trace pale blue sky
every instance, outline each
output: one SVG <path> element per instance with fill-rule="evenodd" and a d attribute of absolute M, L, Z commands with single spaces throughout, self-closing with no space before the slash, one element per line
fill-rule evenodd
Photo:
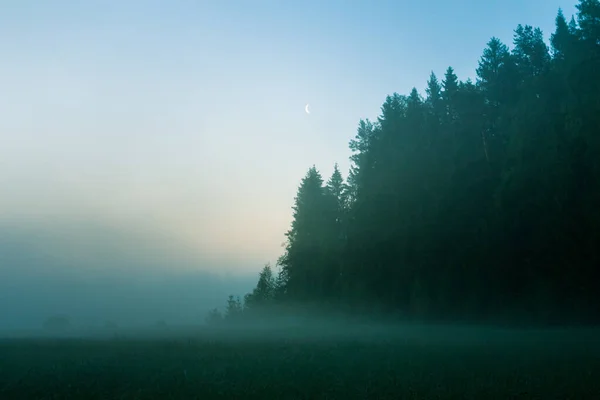
<path fill-rule="evenodd" d="M 308 167 L 315 163 L 327 178 L 335 161 L 348 172 L 349 143 L 361 118 L 375 118 L 386 95 L 395 91 L 406 94 L 414 85 L 422 89 L 432 69 L 441 77 L 447 66 L 452 65 L 461 79 L 473 77 L 478 59 L 491 35 L 511 44 L 513 30 L 519 22 L 541 27 L 548 38 L 560 5 L 568 18 L 574 11 L 574 0 L 343 1 L 339 0 L 269 1 L 184 0 L 160 1 L 63 1 L 0 0 L 0 215 L 6 226 L 31 225 L 100 224 L 150 235 L 172 251 L 198 261 L 198 268 L 228 268 L 232 271 L 254 272 L 278 257 L 291 219 L 291 207 L 297 186 Z M 65 244 L 53 246 L 55 253 L 76 246 L 80 268 L 93 253 L 86 253 L 86 235 L 77 230 L 78 245 L 70 244 L 74 234 L 65 235 Z M 311 103 L 312 115 L 304 114 L 304 103 Z"/>

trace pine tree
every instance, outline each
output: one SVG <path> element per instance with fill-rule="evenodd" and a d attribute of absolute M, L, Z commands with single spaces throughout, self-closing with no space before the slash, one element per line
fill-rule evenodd
<path fill-rule="evenodd" d="M 241 301 L 239 297 L 235 297 L 232 295 L 228 296 L 227 304 L 224 318 L 231 320 L 235 320 L 239 318 L 242 314 L 243 308 Z"/>
<path fill-rule="evenodd" d="M 476 70 L 478 79 L 477 84 L 484 92 L 491 107 L 495 108 L 501 105 L 506 105 L 513 99 L 514 95 L 515 78 L 514 73 L 514 62 L 507 46 L 501 42 L 498 38 L 494 37 L 488 43 L 487 47 L 484 51 Z"/>
<path fill-rule="evenodd" d="M 518 25 L 514 35 L 514 44 L 513 53 L 515 60 L 516 66 L 521 75 L 524 79 L 534 76 L 538 76 L 545 71 L 550 61 L 550 57 L 548 48 L 544 41 L 543 34 L 539 28 L 534 28 L 529 25 Z"/>
<path fill-rule="evenodd" d="M 332 268 L 327 263 L 329 259 L 327 246 L 330 242 L 332 228 L 335 224 L 335 214 L 331 212 L 331 201 L 326 192 L 321 175 L 314 165 L 307 173 L 300 185 L 295 201 L 292 225 L 290 230 L 286 234 L 288 241 L 286 248 L 286 252 L 280 261 L 287 277 L 286 289 L 289 296 L 300 299 L 318 299 L 323 297 L 330 288 L 321 271 Z"/>
<path fill-rule="evenodd" d="M 244 303 L 245 308 L 250 309 L 264 307 L 273 301 L 275 297 L 276 283 L 270 264 L 266 264 L 259 274 L 259 278 L 256 286 L 253 291 L 245 296 Z"/>
<path fill-rule="evenodd" d="M 347 199 L 349 209 L 356 202 L 359 196 L 359 189 L 361 186 L 361 182 L 373 167 L 373 158 L 370 156 L 376 140 L 376 126 L 370 120 L 366 119 L 359 122 L 357 132 L 355 138 L 349 141 L 349 148 L 353 154 L 349 157 L 352 163 L 350 172 L 348 177 L 347 190 Z"/>
<path fill-rule="evenodd" d="M 328 181 L 326 186 L 328 191 L 335 199 L 337 212 L 339 215 L 336 219 L 341 222 L 342 216 L 346 208 L 347 200 L 347 189 L 337 163 L 334 163 L 334 170 L 332 175 Z"/>
<path fill-rule="evenodd" d="M 458 92 L 459 87 L 459 83 L 458 78 L 454 72 L 453 67 L 448 67 L 445 74 L 444 79 L 442 82 L 443 91 L 442 94 L 442 98 L 444 105 L 446 116 L 446 122 L 448 123 L 456 121 L 457 117 L 455 103 L 456 96 Z"/>
<path fill-rule="evenodd" d="M 553 56 L 555 60 L 564 60 L 565 56 L 565 53 L 569 47 L 571 42 L 571 36 L 567 22 L 563 13 L 562 9 L 559 9 L 558 14 L 555 20 L 555 32 L 551 36 L 550 43 L 551 41 Z"/>
<path fill-rule="evenodd" d="M 431 72 L 430 77 L 428 81 L 426 90 L 427 98 L 426 102 L 430 108 L 430 111 L 433 118 L 434 129 L 440 124 L 443 112 L 442 87 L 439 82 L 434 72 Z"/>
<path fill-rule="evenodd" d="M 579 4 L 575 5 L 578 11 L 577 16 L 577 21 L 579 26 L 582 39 L 587 42 L 593 47 L 590 48 L 595 48 L 597 53 L 599 51 L 598 46 L 600 46 L 600 0 L 579 0 Z"/>

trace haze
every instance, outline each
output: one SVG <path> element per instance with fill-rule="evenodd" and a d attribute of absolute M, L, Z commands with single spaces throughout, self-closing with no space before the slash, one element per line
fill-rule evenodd
<path fill-rule="evenodd" d="M 0 329 L 38 327 L 48 315 L 64 312 L 80 323 L 99 323 L 111 319 L 123 324 L 148 324 L 160 319 L 182 322 L 200 320 L 207 309 L 222 305 L 228 293 L 242 295 L 251 289 L 264 262 L 275 262 L 291 220 L 291 206 L 299 180 L 313 163 L 328 177 L 336 160 L 345 173 L 349 167 L 347 145 L 360 118 L 374 118 L 389 91 L 408 92 L 415 82 L 426 82 L 431 70 L 441 73 L 450 64 L 462 80 L 474 75 L 474 63 L 491 35 L 511 43 L 511 27 L 523 22 L 543 28 L 547 38 L 559 6 L 571 16 L 570 1 L 510 1 L 494 4 L 475 1 L 448 2 L 437 6 L 416 2 L 366 1 L 349 8 L 344 1 L 283 3 L 272 1 L 189 2 L 93 1 L 84 2 L 3 1 L 0 22 L 0 216 Z M 304 104 L 311 103 L 311 115 L 304 114 Z"/>

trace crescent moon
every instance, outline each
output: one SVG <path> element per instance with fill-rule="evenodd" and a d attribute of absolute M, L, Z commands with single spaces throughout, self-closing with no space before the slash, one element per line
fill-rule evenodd
<path fill-rule="evenodd" d="M 308 104 L 306 104 L 305 108 L 305 112 L 308 114 L 310 114 L 310 105 Z"/>

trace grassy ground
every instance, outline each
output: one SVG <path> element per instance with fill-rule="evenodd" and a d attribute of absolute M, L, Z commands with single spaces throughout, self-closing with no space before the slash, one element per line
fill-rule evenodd
<path fill-rule="evenodd" d="M 531 332 L 527 334 L 470 335 L 456 332 L 452 340 L 444 340 L 444 335 L 392 334 L 355 337 L 281 335 L 267 338 L 260 334 L 241 336 L 220 334 L 197 336 L 193 339 L 179 337 L 163 338 L 97 340 L 85 339 L 0 339 L 0 400 L 49 399 L 252 399 L 427 399 L 449 398 L 462 399 L 498 399 L 521 398 L 552 399 L 600 399 L 600 353 L 595 334 Z"/>

